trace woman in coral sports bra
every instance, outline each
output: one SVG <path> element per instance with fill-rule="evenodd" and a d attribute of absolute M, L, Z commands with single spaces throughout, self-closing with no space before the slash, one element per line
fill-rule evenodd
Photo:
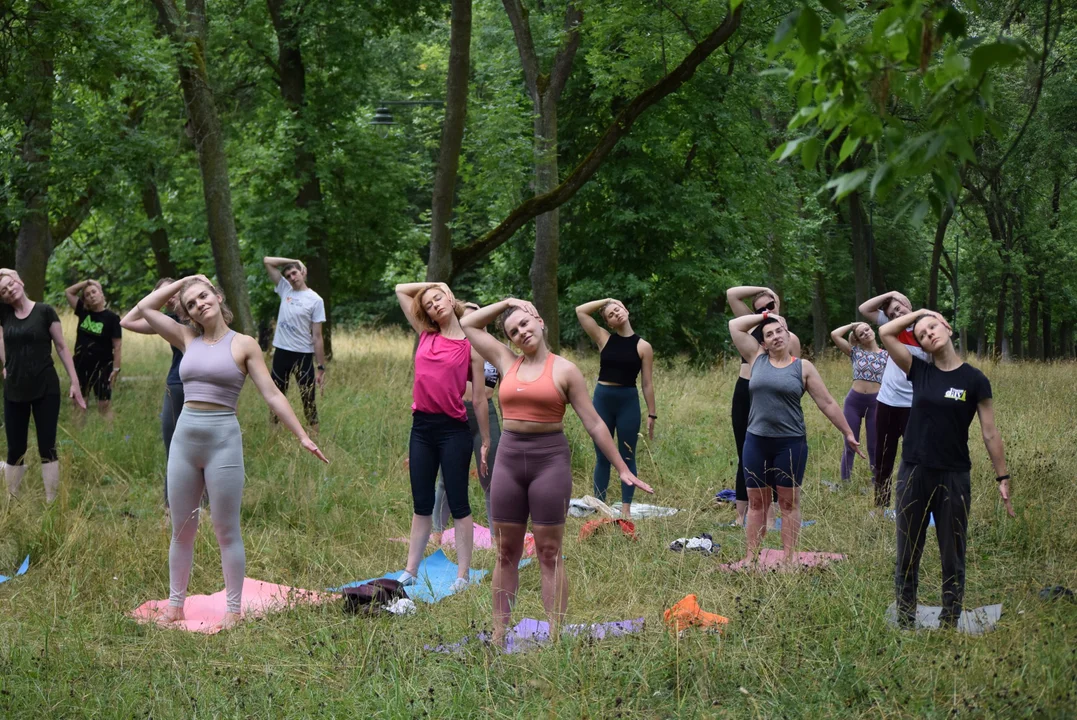
<path fill-rule="evenodd" d="M 523 552 L 528 519 L 530 515 L 541 572 L 542 600 L 554 632 L 567 612 L 568 588 L 562 557 L 563 530 L 572 487 L 569 446 L 562 427 L 566 405 L 571 404 L 595 443 L 618 472 L 622 482 L 652 493 L 652 488 L 638 479 L 624 463 L 603 420 L 594 409 L 582 373 L 573 363 L 550 352 L 546 344 L 544 323 L 532 303 L 510 298 L 462 317 L 460 323 L 469 341 L 482 356 L 496 367 L 502 378 L 499 394 L 504 426 L 491 484 L 492 520 L 498 547 L 498 558 L 493 577 L 493 615 L 495 644 L 503 643 L 518 585 L 518 564 Z M 509 340 L 523 352 L 519 357 L 483 329 L 497 316 Z"/>

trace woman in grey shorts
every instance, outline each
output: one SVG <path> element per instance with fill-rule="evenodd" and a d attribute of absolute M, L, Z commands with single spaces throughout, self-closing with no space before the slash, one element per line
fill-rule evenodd
<path fill-rule="evenodd" d="M 273 383 L 256 340 L 228 328 L 232 317 L 219 290 L 206 277 L 198 275 L 164 285 L 137 303 L 139 311 L 155 332 L 185 352 L 179 369 L 185 392 L 185 403 L 174 433 L 168 463 L 168 491 L 173 529 L 169 554 L 170 602 L 160 621 L 164 624 L 185 620 L 183 611 L 199 517 L 198 506 L 204 490 L 208 491 L 213 525 L 220 546 L 228 609 L 219 626 L 224 630 L 239 623 L 245 567 L 245 554 L 239 526 L 244 470 L 242 438 L 235 412 L 244 381 L 249 374 L 268 405 L 297 437 L 304 448 L 327 463 L 326 458 L 306 434 L 287 401 Z M 185 326 L 161 313 L 159 308 L 178 293 L 180 312 L 191 321 Z"/>

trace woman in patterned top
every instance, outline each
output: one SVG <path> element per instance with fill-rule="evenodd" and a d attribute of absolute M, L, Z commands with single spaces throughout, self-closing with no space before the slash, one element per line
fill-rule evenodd
<path fill-rule="evenodd" d="M 875 464 L 875 421 L 877 397 L 888 358 L 888 352 L 879 349 L 873 329 L 865 322 L 854 322 L 835 329 L 831 333 L 831 339 L 842 352 L 851 358 L 853 373 L 853 384 L 843 403 L 843 413 L 855 436 L 859 440 L 862 421 L 866 421 L 867 433 L 868 457 L 873 468 Z M 843 482 L 850 480 L 855 453 L 847 447 L 841 460 L 840 477 Z"/>

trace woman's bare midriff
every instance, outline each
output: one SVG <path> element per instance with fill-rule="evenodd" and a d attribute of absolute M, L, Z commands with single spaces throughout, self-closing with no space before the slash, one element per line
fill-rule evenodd
<path fill-rule="evenodd" d="M 870 381 L 861 379 L 857 379 L 853 381 L 852 390 L 862 394 L 877 394 L 880 389 L 880 383 Z"/>
<path fill-rule="evenodd" d="M 188 401 L 184 403 L 184 407 L 196 410 L 217 411 L 223 411 L 234 412 L 233 408 L 214 403 L 199 401 Z"/>
<path fill-rule="evenodd" d="M 563 423 L 545 423 L 508 419 L 504 419 L 504 429 L 513 432 L 524 434 L 535 434 L 559 432 L 563 431 Z"/>
<path fill-rule="evenodd" d="M 607 381 L 603 381 L 599 380 L 598 383 L 600 385 L 612 387 L 630 387 L 625 385 L 624 385 Z"/>

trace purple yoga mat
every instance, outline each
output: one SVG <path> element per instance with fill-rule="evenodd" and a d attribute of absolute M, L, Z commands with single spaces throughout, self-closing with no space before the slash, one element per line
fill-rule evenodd
<path fill-rule="evenodd" d="M 526 618 L 516 624 L 506 635 L 504 651 L 508 653 L 524 652 L 550 641 L 549 622 Z M 563 628 L 562 634 L 599 640 L 639 632 L 644 628 L 644 617 L 634 619 L 592 624 L 576 624 L 568 625 Z M 456 643 L 435 646 L 425 645 L 425 650 L 447 654 L 459 652 L 472 638 L 468 636 Z M 473 638 L 483 643 L 490 643 L 490 634 L 484 632 Z"/>

